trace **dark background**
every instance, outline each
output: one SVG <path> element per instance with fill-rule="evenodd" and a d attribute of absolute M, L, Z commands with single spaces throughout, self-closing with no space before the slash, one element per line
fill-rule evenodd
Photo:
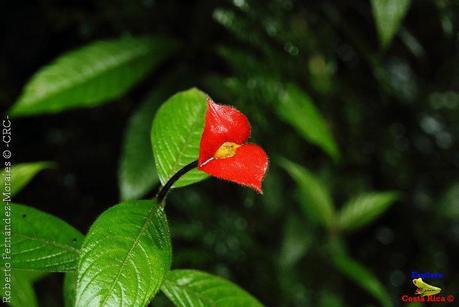
<path fill-rule="evenodd" d="M 369 226 L 345 238 L 351 256 L 366 266 L 387 288 L 395 305 L 400 305 L 400 295 L 414 292 L 409 275 L 411 271 L 445 273 L 441 282 L 447 294 L 457 294 L 459 278 L 457 272 L 459 233 L 458 219 L 459 145 L 459 70 L 458 3 L 453 1 L 413 1 L 399 33 L 386 51 L 381 52 L 369 2 L 365 1 L 213 1 L 153 1 L 104 0 L 97 1 L 6 1 L 0 13 L 3 25 L 0 74 L 0 98 L 2 109 L 11 106 L 32 74 L 64 52 L 98 39 L 115 38 L 125 34 L 160 34 L 180 40 L 181 50 L 119 100 L 93 109 L 76 110 L 54 115 L 14 119 L 14 162 L 55 161 L 59 167 L 39 174 L 15 200 L 61 217 L 84 233 L 103 210 L 119 202 L 117 173 L 123 134 L 128 118 L 149 92 L 160 86 L 165 77 L 177 74 L 174 91 L 197 85 L 217 101 L 235 105 L 249 116 L 253 127 L 252 140 L 264 147 L 273 161 L 264 185 L 265 195 L 261 196 L 234 185 L 212 179 L 177 191 L 171 195 L 167 210 L 173 235 L 174 267 L 199 269 L 225 276 L 252 293 L 268 306 L 360 306 L 379 303 L 330 265 L 325 250 L 327 239 L 324 231 L 310 227 L 294 196 L 295 183 L 275 163 L 277 157 L 286 157 L 320 174 L 331 190 L 337 207 L 350 197 L 364 191 L 398 190 L 402 197 L 389 211 Z M 273 108 L 262 101 L 264 89 L 247 87 L 251 78 L 262 78 L 267 75 L 283 82 L 295 82 L 311 95 L 332 129 L 341 153 L 341 159 L 335 162 L 316 147 L 306 142 L 288 125 L 278 119 Z M 292 216 L 299 216 L 304 232 L 313 238 L 306 252 L 293 267 L 286 269 L 279 264 L 285 239 L 285 228 Z M 42 306 L 60 306 L 61 274 L 53 274 L 39 281 L 35 286 Z M 243 64 L 236 55 L 222 56 L 221 47 L 240 51 L 256 69 Z M 236 17 L 230 24 L 220 23 L 216 10 L 232 11 Z M 229 77 L 241 83 L 232 87 Z"/>

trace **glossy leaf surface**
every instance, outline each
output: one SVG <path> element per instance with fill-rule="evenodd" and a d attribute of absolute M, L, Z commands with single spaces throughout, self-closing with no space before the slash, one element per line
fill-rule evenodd
<path fill-rule="evenodd" d="M 156 167 L 161 183 L 164 184 L 178 171 L 186 165 L 198 159 L 201 136 L 203 131 L 204 125 L 205 115 L 207 108 L 207 95 L 195 87 L 186 91 L 180 92 L 168 99 L 159 109 L 154 119 L 151 134 L 151 138 Z M 194 170 L 189 172 L 178 180 L 173 187 L 182 187 L 202 180 L 207 178 L 207 174 L 198 170 Z"/>
<path fill-rule="evenodd" d="M 165 214 L 161 206 L 152 201 L 129 201 L 112 207 L 103 213 L 91 227 L 81 249 L 81 256 L 79 261 L 78 270 L 76 297 L 76 306 L 144 306 L 149 302 L 159 289 L 165 275 L 169 269 L 171 261 L 171 248 L 169 231 Z"/>
<path fill-rule="evenodd" d="M 174 49 L 174 43 L 168 39 L 153 37 L 144 37 L 138 38 L 126 37 L 120 39 L 94 42 L 78 49 L 63 54 L 54 61 L 37 72 L 26 85 L 21 96 L 9 112 L 14 116 L 27 116 L 48 113 L 57 113 L 68 109 L 84 107 L 94 107 L 120 96 L 141 79 L 152 69 L 160 64 Z"/>
<path fill-rule="evenodd" d="M 224 307 L 240 306 L 241 307 L 254 307 L 263 306 L 260 302 L 247 292 L 229 281 L 217 276 L 194 270 L 172 270 L 167 276 L 161 288 L 162 292 L 178 307 L 203 307 L 207 306 Z"/>
<path fill-rule="evenodd" d="M 11 204 L 11 215 L 10 220 L 1 219 L 2 230 L 6 226 L 11 225 L 11 263 L 13 267 L 18 269 L 35 270 L 54 272 L 64 272 L 76 269 L 79 253 L 79 249 L 83 239 L 83 235 L 77 230 L 63 221 L 56 217 L 33 208 L 17 204 Z M 2 249 L 6 246 L 3 240 L 0 243 Z"/>

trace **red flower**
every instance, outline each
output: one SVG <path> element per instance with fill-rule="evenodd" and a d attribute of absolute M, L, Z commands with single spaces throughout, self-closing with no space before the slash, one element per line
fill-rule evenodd
<path fill-rule="evenodd" d="M 216 104 L 211 98 L 208 98 L 208 107 L 205 120 L 205 125 L 200 144 L 199 165 L 199 169 L 213 176 L 248 186 L 262 193 L 261 183 L 268 167 L 268 157 L 262 148 L 254 144 L 247 144 L 246 142 L 250 135 L 250 125 L 245 115 L 236 109 L 230 106 Z"/>

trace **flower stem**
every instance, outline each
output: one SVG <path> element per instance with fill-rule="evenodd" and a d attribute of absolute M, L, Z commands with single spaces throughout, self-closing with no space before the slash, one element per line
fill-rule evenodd
<path fill-rule="evenodd" d="M 177 180 L 188 172 L 197 167 L 198 166 L 198 162 L 197 160 L 188 164 L 181 169 L 176 173 L 168 180 L 164 186 L 162 186 L 156 196 L 156 200 L 157 199 L 159 203 L 162 203 L 172 186 Z"/>

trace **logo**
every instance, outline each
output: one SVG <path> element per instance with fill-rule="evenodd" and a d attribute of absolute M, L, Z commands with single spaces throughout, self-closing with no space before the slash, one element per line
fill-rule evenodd
<path fill-rule="evenodd" d="M 438 281 L 435 281 L 427 283 L 424 279 L 441 279 L 444 275 L 441 273 L 432 273 L 428 272 L 424 273 L 411 272 L 412 283 L 416 288 L 413 295 L 405 294 L 401 296 L 401 301 L 404 303 L 420 302 L 439 303 L 450 303 L 455 301 L 455 297 L 451 294 L 447 295 L 439 295 L 442 291 L 442 289 L 429 283 L 433 283 L 437 284 Z"/>
<path fill-rule="evenodd" d="M 422 278 L 412 279 L 413 284 L 418 288 L 415 292 L 415 294 L 422 296 L 428 296 L 435 295 L 441 292 L 441 288 L 430 285 L 423 281 Z"/>

